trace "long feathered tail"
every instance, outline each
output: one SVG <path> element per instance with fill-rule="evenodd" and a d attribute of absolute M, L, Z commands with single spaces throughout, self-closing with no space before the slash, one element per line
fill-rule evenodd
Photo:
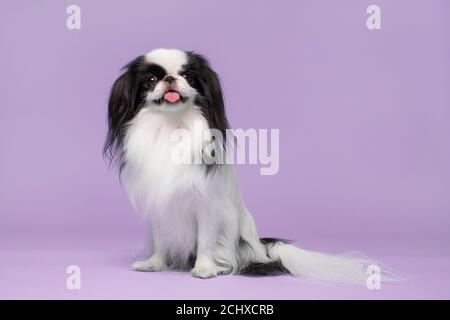
<path fill-rule="evenodd" d="M 247 275 L 266 275 L 280 273 L 289 273 L 295 276 L 308 280 L 330 282 L 335 282 L 357 284 L 365 285 L 372 272 L 379 272 L 380 280 L 383 283 L 389 283 L 401 280 L 395 273 L 376 261 L 362 255 L 354 253 L 346 254 L 332 255 L 311 251 L 305 250 L 291 244 L 285 240 L 269 238 L 260 238 L 261 242 L 265 245 L 268 255 L 272 262 L 268 263 L 252 263 L 240 272 Z"/>

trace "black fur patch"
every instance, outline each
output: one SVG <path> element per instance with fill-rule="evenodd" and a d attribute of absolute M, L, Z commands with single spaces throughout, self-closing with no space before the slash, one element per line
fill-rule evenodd
<path fill-rule="evenodd" d="M 282 265 L 281 261 L 274 261 L 267 263 L 252 263 L 239 272 L 240 274 L 248 276 L 272 276 L 286 274 L 290 272 Z M 259 238 L 262 244 L 266 245 L 278 242 L 289 243 L 288 240 L 273 238 Z M 241 245 L 245 245 L 246 243 L 244 240 L 240 239 Z"/>
<path fill-rule="evenodd" d="M 291 243 L 291 240 L 284 239 L 278 238 L 271 238 L 267 237 L 265 238 L 260 238 L 260 242 L 264 244 L 264 245 L 268 244 L 272 244 L 278 242 L 286 243 L 287 244 Z"/>
<path fill-rule="evenodd" d="M 195 99 L 195 103 L 201 110 L 208 123 L 209 128 L 219 130 L 222 136 L 221 145 L 216 144 L 216 148 L 222 148 L 225 155 L 226 137 L 226 130 L 230 127 L 226 116 L 224 102 L 220 81 L 218 75 L 210 66 L 206 58 L 194 52 L 187 52 L 188 58 L 188 63 L 183 66 L 183 70 L 180 72 L 186 79 L 191 86 L 196 89 L 199 93 Z M 207 174 L 219 164 L 205 164 L 206 172 Z"/>
<path fill-rule="evenodd" d="M 252 263 L 240 272 L 241 275 L 252 276 L 273 276 L 285 274 L 290 272 L 280 263 L 282 262 L 279 261 L 273 261 L 275 262 L 263 263 Z"/>
<path fill-rule="evenodd" d="M 124 67 L 125 72 L 115 81 L 112 87 L 109 99 L 108 108 L 108 131 L 106 141 L 104 147 L 104 153 L 108 159 L 112 162 L 116 161 L 121 170 L 123 166 L 123 140 L 125 135 L 126 125 L 131 119 L 133 119 L 144 105 L 146 94 L 154 89 L 154 84 L 148 81 L 153 77 L 159 80 L 163 78 L 166 74 L 166 70 L 159 65 L 146 63 L 144 56 L 139 56 Z"/>

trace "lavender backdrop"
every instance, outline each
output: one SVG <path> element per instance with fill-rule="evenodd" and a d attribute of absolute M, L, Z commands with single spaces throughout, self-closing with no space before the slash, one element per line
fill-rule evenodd
<path fill-rule="evenodd" d="M 88 1 L 1 1 L 0 9 L 0 298 L 409 298 L 450 298 L 450 60 L 450 1 L 420 1 L 351 0 L 343 1 Z M 222 78 L 230 123 L 237 128 L 280 128 L 280 172 L 274 176 L 259 176 L 259 166 L 240 166 L 238 170 L 243 194 L 256 219 L 260 234 L 294 239 L 305 247 L 333 252 L 359 250 L 382 260 L 411 278 L 407 283 L 377 291 L 344 286 L 331 287 L 305 283 L 288 277 L 257 279 L 225 277 L 204 282 L 179 273 L 146 274 L 129 272 L 127 267 L 144 238 L 144 225 L 131 209 L 115 173 L 108 170 L 101 153 L 106 130 L 105 111 L 110 87 L 123 65 L 136 56 L 158 47 L 172 47 L 197 51 L 206 55 Z M 81 265 L 83 277 L 82 291 L 70 291 L 65 288 L 65 267 L 70 264 Z M 377 3 L 382 9 L 382 30 L 369 31 L 366 26 L 366 7 Z M 65 25 L 67 6 L 73 3 L 81 7 L 81 30 L 68 30 Z"/>

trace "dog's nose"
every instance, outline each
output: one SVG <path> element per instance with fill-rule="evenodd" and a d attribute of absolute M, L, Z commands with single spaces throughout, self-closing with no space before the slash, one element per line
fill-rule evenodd
<path fill-rule="evenodd" d="M 175 81 L 176 79 L 175 77 L 171 76 L 167 76 L 163 79 L 170 84 L 171 83 Z"/>

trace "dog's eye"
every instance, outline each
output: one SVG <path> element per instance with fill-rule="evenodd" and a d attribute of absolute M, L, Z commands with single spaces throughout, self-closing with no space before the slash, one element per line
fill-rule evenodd
<path fill-rule="evenodd" d="M 183 72 L 182 77 L 186 79 L 186 81 L 190 82 L 191 80 L 192 82 L 192 78 L 188 73 L 184 73 Z"/>
<path fill-rule="evenodd" d="M 158 79 L 154 76 L 152 76 L 148 79 L 148 83 L 151 84 L 153 84 L 157 82 Z"/>

